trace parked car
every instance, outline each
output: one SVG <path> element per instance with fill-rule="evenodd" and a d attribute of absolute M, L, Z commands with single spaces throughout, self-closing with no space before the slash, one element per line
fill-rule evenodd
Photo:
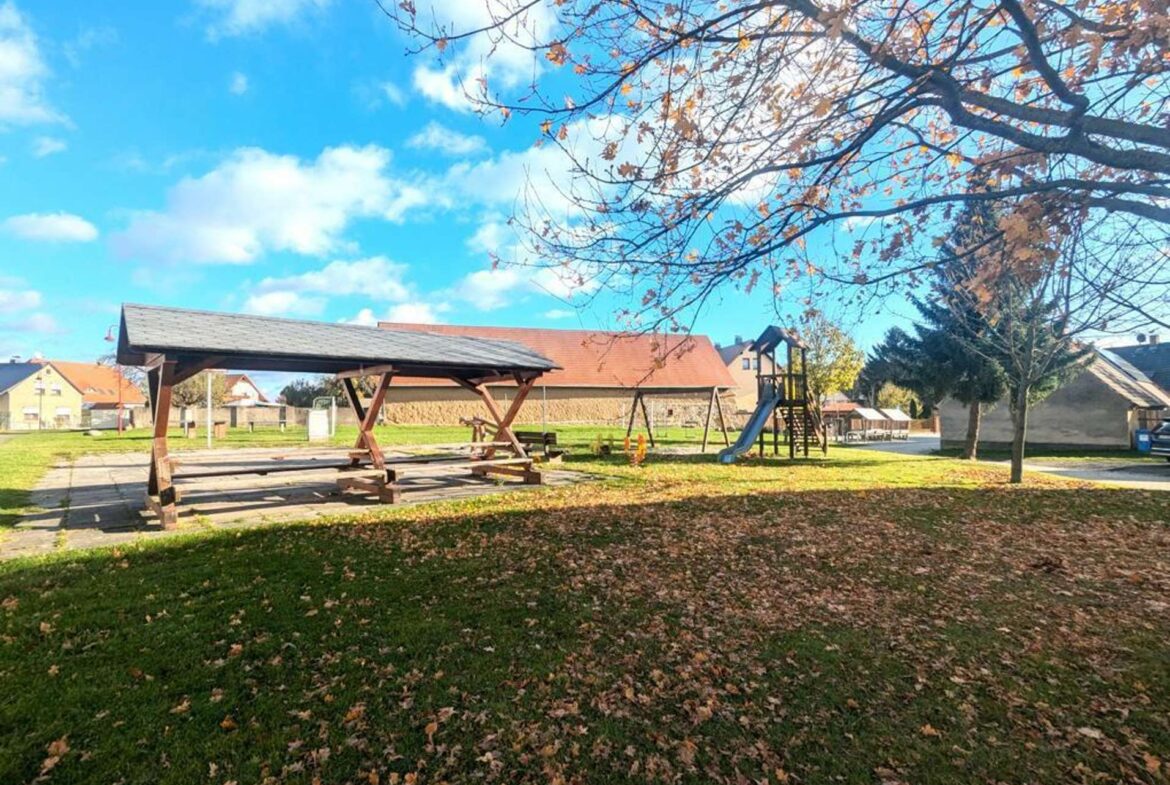
<path fill-rule="evenodd" d="M 1151 432 L 1151 445 L 1150 454 L 1153 456 L 1163 456 L 1170 462 L 1170 416 L 1163 419 L 1160 425 Z"/>

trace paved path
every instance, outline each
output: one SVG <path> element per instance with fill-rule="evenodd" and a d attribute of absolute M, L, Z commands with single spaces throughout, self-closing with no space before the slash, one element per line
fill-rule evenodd
<path fill-rule="evenodd" d="M 1120 487 L 1147 490 L 1170 491 L 1170 462 L 1160 461 L 1156 459 L 1136 457 L 1132 460 L 1084 461 L 1061 463 L 1055 458 L 1051 463 L 1041 460 L 1025 461 L 1025 470 L 1091 482 L 1105 483 Z M 930 434 L 916 435 L 905 441 L 878 442 L 856 445 L 861 449 L 870 449 L 903 454 L 929 455 L 940 449 L 939 436 Z M 999 465 L 1010 466 L 1009 461 L 995 461 Z"/>
<path fill-rule="evenodd" d="M 306 520 L 357 513 L 379 504 L 359 495 L 338 493 L 335 466 L 342 454 L 280 448 L 195 451 L 174 454 L 180 461 L 178 473 L 300 464 L 310 470 L 303 472 L 202 478 L 181 483 L 180 527 L 165 532 L 143 508 L 149 457 L 141 453 L 111 453 L 91 455 L 52 466 L 33 491 L 31 502 L 38 511 L 25 516 L 0 543 L 0 558 L 48 553 L 60 549 L 118 545 L 130 541 L 203 528 L 240 528 L 279 521 Z M 399 481 L 404 487 L 403 504 L 468 498 L 511 490 L 536 490 L 542 487 L 467 475 L 404 478 Z M 584 473 L 560 470 L 544 470 L 545 485 L 566 485 L 589 478 Z"/>

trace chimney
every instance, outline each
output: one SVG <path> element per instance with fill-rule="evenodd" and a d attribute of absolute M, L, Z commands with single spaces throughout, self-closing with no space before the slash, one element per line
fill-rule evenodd
<path fill-rule="evenodd" d="M 1148 345 L 1155 345 L 1159 343 L 1160 337 L 1157 333 L 1151 333 L 1148 337 Z"/>
<path fill-rule="evenodd" d="M 743 340 L 742 336 L 738 334 L 734 336 L 734 342 L 735 344 L 739 344 L 743 342 Z"/>

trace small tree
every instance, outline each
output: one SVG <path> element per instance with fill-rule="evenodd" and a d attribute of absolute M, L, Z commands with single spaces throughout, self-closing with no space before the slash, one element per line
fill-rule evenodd
<path fill-rule="evenodd" d="M 172 390 L 172 404 L 185 407 L 207 405 L 207 377 L 210 372 L 204 371 L 174 386 Z M 226 386 L 223 374 L 211 373 L 211 405 L 214 407 L 223 405 L 226 394 Z"/>
<path fill-rule="evenodd" d="M 849 335 L 831 322 L 822 314 L 818 314 L 807 319 L 799 334 L 807 347 L 807 368 L 809 393 L 818 411 L 828 396 L 853 387 L 864 364 L 864 355 Z"/>

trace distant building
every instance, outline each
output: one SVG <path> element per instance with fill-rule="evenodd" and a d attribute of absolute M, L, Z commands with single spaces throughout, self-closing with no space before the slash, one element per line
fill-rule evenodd
<path fill-rule="evenodd" d="M 0 430 L 28 430 L 77 428 L 82 426 L 83 394 L 49 362 L 11 362 L 0 366 Z"/>
<path fill-rule="evenodd" d="M 1164 391 L 1170 391 L 1170 343 L 1160 342 L 1157 336 L 1150 336 L 1145 344 L 1110 348 L 1109 351 L 1126 361 L 1141 371 Z"/>
<path fill-rule="evenodd" d="M 117 427 L 117 413 L 120 401 L 122 407 L 124 427 L 146 424 L 147 401 L 143 391 L 126 378 L 114 367 L 93 363 L 68 362 L 55 360 L 50 363 L 77 389 L 81 391 L 83 398 L 83 414 L 80 425 L 85 427 L 103 429 Z"/>
<path fill-rule="evenodd" d="M 1134 445 L 1134 434 L 1137 428 L 1152 428 L 1170 408 L 1170 393 L 1123 356 L 1136 353 L 1115 349 L 1097 350 L 1084 370 L 1043 400 L 1029 408 L 1027 442 L 1030 447 L 1067 447 L 1086 450 L 1129 449 Z M 1010 447 L 1013 432 L 1008 403 L 1002 401 L 984 412 L 980 433 L 980 446 L 995 448 Z M 942 445 L 945 449 L 962 447 L 966 438 L 969 407 L 949 398 L 939 406 Z M 1126 347 L 1130 349 L 1153 347 Z"/>
<path fill-rule="evenodd" d="M 224 406 L 246 407 L 269 404 L 270 403 L 258 386 L 245 374 L 225 374 L 225 393 Z"/>
<path fill-rule="evenodd" d="M 756 407 L 758 395 L 756 376 L 760 360 L 751 349 L 753 341 L 744 339 L 737 335 L 732 344 L 724 346 L 715 345 L 720 357 L 735 384 L 734 392 L 736 411 L 742 413 L 749 413 Z M 765 357 L 763 361 L 765 365 L 765 373 L 773 373 L 774 369 L 770 368 L 771 360 Z"/>
<path fill-rule="evenodd" d="M 655 425 L 702 424 L 713 390 L 722 397 L 725 413 L 730 417 L 732 379 L 707 336 L 679 334 L 635 334 L 601 331 L 394 323 L 381 323 L 382 328 L 507 340 L 522 344 L 555 361 L 562 368 L 543 375 L 519 412 L 518 423 L 587 423 L 625 425 L 636 390 L 645 392 L 647 409 Z M 482 416 L 483 405 L 469 392 L 443 379 L 394 378 L 388 394 L 385 416 L 388 421 L 403 423 L 457 423 L 460 416 Z M 507 406 L 514 384 L 492 385 L 493 393 L 503 408 Z"/>

